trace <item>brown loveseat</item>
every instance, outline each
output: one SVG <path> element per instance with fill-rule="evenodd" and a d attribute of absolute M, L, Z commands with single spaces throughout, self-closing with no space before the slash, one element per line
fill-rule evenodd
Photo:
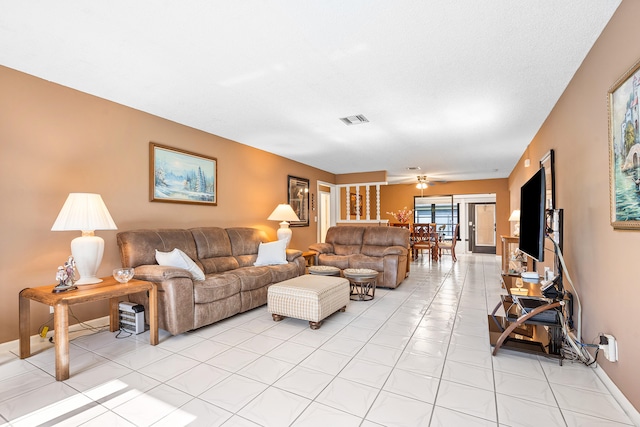
<path fill-rule="evenodd" d="M 207 325 L 265 304 L 267 300 L 267 289 L 272 284 L 304 274 L 305 262 L 301 251 L 286 249 L 286 258 L 282 253 L 283 264 L 275 265 L 253 266 L 257 258 L 260 244 L 268 242 L 266 234 L 262 231 L 251 228 L 230 228 L 204 227 L 188 229 L 145 229 L 120 232 L 117 237 L 123 267 L 135 267 L 135 278 L 155 282 L 158 286 L 158 301 L 159 327 L 175 335 Z M 203 280 L 193 280 L 197 276 L 182 268 L 158 264 L 156 260 L 156 250 L 166 254 L 176 248 L 185 253 L 204 274 Z M 131 301 L 148 306 L 148 297 L 144 293 L 130 296 Z"/>
<path fill-rule="evenodd" d="M 364 227 L 358 226 L 335 226 L 328 229 L 324 243 L 316 243 L 309 246 L 310 250 L 317 252 L 316 258 L 319 265 L 327 265 L 337 267 L 341 269 L 352 268 L 366 268 L 378 271 L 377 286 L 395 288 L 403 281 L 407 274 L 410 233 L 407 229 L 393 227 L 373 226 Z"/>

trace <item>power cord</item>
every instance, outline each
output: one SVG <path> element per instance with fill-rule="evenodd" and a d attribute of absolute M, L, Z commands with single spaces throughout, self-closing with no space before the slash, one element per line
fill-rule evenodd
<path fill-rule="evenodd" d="M 78 325 L 79 325 L 85 329 L 94 331 L 95 332 L 101 332 L 107 329 L 109 325 L 105 325 L 96 327 L 88 324 L 79 320 L 72 310 L 70 306 L 69 308 L 69 314 L 70 314 L 72 318 L 76 320 Z"/>
<path fill-rule="evenodd" d="M 117 339 L 122 339 L 127 338 L 133 335 L 133 333 L 121 327 L 115 337 Z M 121 334 L 125 334 L 125 333 L 128 335 L 121 336 Z"/>

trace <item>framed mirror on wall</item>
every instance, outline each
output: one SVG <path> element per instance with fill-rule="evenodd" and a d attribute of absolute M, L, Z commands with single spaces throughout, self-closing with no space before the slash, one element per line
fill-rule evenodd
<path fill-rule="evenodd" d="M 309 179 L 292 176 L 288 175 L 288 202 L 300 220 L 301 221 L 291 221 L 289 226 L 296 227 L 309 226 L 309 187 L 310 183 Z"/>
<path fill-rule="evenodd" d="M 540 166 L 545 168 L 545 173 L 546 193 L 545 200 L 545 210 L 555 209 L 555 193 L 554 170 L 554 151 L 552 148 L 540 161 Z"/>

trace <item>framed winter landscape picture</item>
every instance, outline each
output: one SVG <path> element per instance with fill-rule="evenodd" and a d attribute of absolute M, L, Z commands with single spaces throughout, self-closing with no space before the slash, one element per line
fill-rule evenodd
<path fill-rule="evenodd" d="M 617 229 L 640 229 L 640 133 L 639 128 L 640 114 L 639 110 L 640 84 L 640 62 L 638 62 L 610 88 L 608 94 L 609 122 L 609 165 L 611 225 Z"/>
<path fill-rule="evenodd" d="M 201 155 L 187 151 L 165 146 L 151 142 L 150 147 L 150 200 L 157 202 L 184 203 L 208 205 L 217 205 L 217 158 Z"/>

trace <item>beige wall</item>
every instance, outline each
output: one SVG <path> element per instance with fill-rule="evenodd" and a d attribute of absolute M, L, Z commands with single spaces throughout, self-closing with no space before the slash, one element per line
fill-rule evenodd
<path fill-rule="evenodd" d="M 381 218 L 394 222 L 394 217 L 385 213 L 397 211 L 404 208 L 413 209 L 414 203 L 414 197 L 422 195 L 428 196 L 475 194 L 496 194 L 496 219 L 497 241 L 501 242 L 499 236 L 510 234 L 510 226 L 508 219 L 510 214 L 509 203 L 509 192 L 507 179 L 491 179 L 487 180 L 461 181 L 442 183 L 430 186 L 422 192 L 416 188 L 416 183 L 391 185 L 381 187 Z M 501 254 L 501 247 L 499 243 L 496 248 L 497 254 Z"/>
<path fill-rule="evenodd" d="M 0 161 L 2 206 L 0 210 L 1 237 L 0 252 L 1 287 L 4 295 L 0 300 L 0 343 L 18 338 L 18 292 L 24 288 L 54 283 L 57 267 L 70 255 L 70 243 L 80 232 L 51 232 L 51 227 L 68 194 L 72 192 L 93 192 L 101 194 L 119 230 L 147 227 L 252 226 L 262 228 L 274 239 L 278 223 L 265 220 L 277 204 L 287 202 L 287 174 L 310 179 L 310 191 L 315 194 L 317 180 L 336 182 L 333 175 L 278 156 L 184 126 L 5 68 L 0 66 Z M 149 141 L 215 157 L 218 161 L 218 207 L 149 202 Z M 115 231 L 96 231 L 105 241 L 105 253 L 98 275 L 107 276 L 119 263 Z M 315 212 L 311 212 L 310 227 L 294 227 L 291 247 L 305 249 L 316 240 Z M 107 314 L 106 303 L 73 306 L 74 314 L 83 319 L 99 317 Z M 32 333 L 50 317 L 48 307 L 32 302 Z"/>
<path fill-rule="evenodd" d="M 618 339 L 619 363 L 610 363 L 600 355 L 598 362 L 635 407 L 640 409 L 640 336 L 636 323 L 640 285 L 636 272 L 640 235 L 639 231 L 614 231 L 610 223 L 607 91 L 640 57 L 640 33 L 637 29 L 637 23 L 640 18 L 640 1 L 624 0 L 611 21 L 587 57 L 510 177 L 509 182 L 512 205 L 518 204 L 520 186 L 534 173 L 541 158 L 550 148 L 555 150 L 556 195 L 557 207 L 564 210 L 564 254 L 569 273 L 579 292 L 583 308 L 583 341 L 593 343 L 601 332 L 610 333 Z M 524 169 L 524 158 L 530 158 L 532 166 Z"/>

